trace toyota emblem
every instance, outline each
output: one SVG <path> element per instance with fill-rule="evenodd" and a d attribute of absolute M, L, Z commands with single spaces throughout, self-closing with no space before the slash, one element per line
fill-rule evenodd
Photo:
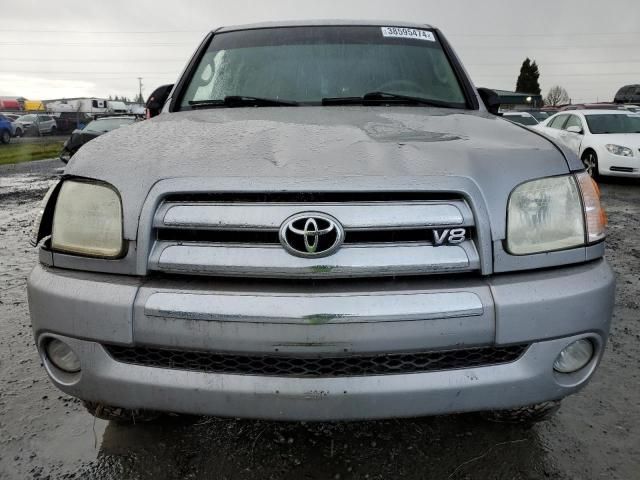
<path fill-rule="evenodd" d="M 317 212 L 305 212 L 289 217 L 281 226 L 279 234 L 280 240 L 285 249 L 293 255 L 308 258 L 316 258 L 330 255 L 338 249 L 344 240 L 344 229 L 336 219 L 329 215 Z"/>

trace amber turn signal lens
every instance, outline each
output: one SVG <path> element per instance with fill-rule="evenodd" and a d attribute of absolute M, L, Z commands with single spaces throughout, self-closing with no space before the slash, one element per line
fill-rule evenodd
<path fill-rule="evenodd" d="M 600 203 L 600 190 L 596 183 L 585 171 L 576 175 L 576 178 L 582 195 L 585 217 L 585 221 L 587 232 L 587 243 L 590 244 L 603 240 L 606 235 L 607 218 L 605 212 Z"/>

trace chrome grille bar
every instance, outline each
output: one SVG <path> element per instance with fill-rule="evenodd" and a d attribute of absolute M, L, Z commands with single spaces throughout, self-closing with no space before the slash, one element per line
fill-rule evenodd
<path fill-rule="evenodd" d="M 473 226 L 473 215 L 464 201 L 445 202 L 429 201 L 425 202 L 415 201 L 413 202 L 373 202 L 344 204 L 336 203 L 211 203 L 198 202 L 194 203 L 165 203 L 157 210 L 154 221 L 155 228 L 184 228 L 233 230 L 242 229 L 278 229 L 284 220 L 297 213 L 318 211 L 338 218 L 345 229 L 352 230 L 412 228 L 442 226 Z"/>
<path fill-rule="evenodd" d="M 148 260 L 149 270 L 177 274 L 260 277 L 311 278 L 385 277 L 399 275 L 423 275 L 465 272 L 480 270 L 480 258 L 473 238 L 474 226 L 473 212 L 464 199 L 438 200 L 391 200 L 387 201 L 310 202 L 290 201 L 235 202 L 231 201 L 166 201 L 160 204 L 153 218 L 155 238 Z M 286 251 L 276 236 L 281 226 L 289 217 L 302 213 L 331 215 L 343 226 L 347 241 L 333 254 L 320 258 L 301 258 Z M 463 243 L 437 246 L 431 243 L 434 229 L 450 229 L 463 228 L 469 233 Z"/>
<path fill-rule="evenodd" d="M 479 260 L 475 248 L 470 241 L 460 245 L 435 247 L 429 244 L 379 245 L 354 246 L 346 244 L 332 256 L 320 258 L 303 258 L 292 256 L 281 247 L 276 245 L 224 245 L 189 243 L 157 242 L 152 252 L 149 265 L 151 269 L 172 273 L 186 273 L 204 275 L 239 276 L 265 276 L 319 278 L 326 277 L 351 277 L 413 275 L 436 273 L 446 273 L 475 270 L 479 268 Z"/>

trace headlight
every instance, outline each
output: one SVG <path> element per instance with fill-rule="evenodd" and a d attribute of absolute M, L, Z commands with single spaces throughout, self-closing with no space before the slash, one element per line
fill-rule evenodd
<path fill-rule="evenodd" d="M 559 250 L 582 246 L 598 242 L 604 239 L 606 234 L 606 215 L 600 204 L 599 190 L 596 183 L 585 171 L 575 175 L 548 178 L 531 181 L 516 187 L 511 194 L 508 206 L 507 235 L 507 249 L 511 254 L 522 255 Z"/>
<path fill-rule="evenodd" d="M 607 217 L 605 212 L 600 203 L 600 190 L 593 178 L 587 172 L 583 172 L 576 175 L 576 179 L 578 183 L 582 196 L 585 219 L 586 233 L 587 244 L 591 244 L 603 240 L 606 235 Z"/>
<path fill-rule="evenodd" d="M 51 245 L 53 250 L 57 251 L 94 257 L 115 258 L 123 254 L 122 208 L 119 194 L 111 187 L 104 184 L 70 180 L 63 183 L 58 196 L 54 214 Z"/>
<path fill-rule="evenodd" d="M 629 148 L 623 146 L 612 144 L 611 144 L 604 145 L 608 151 L 613 154 L 616 155 L 628 157 L 632 157 L 633 155 L 633 151 Z"/>
<path fill-rule="evenodd" d="M 528 182 L 517 187 L 511 194 L 508 207 L 507 248 L 510 253 L 520 255 L 565 249 L 585 245 L 585 225 L 580 192 L 573 176 L 547 178 Z"/>

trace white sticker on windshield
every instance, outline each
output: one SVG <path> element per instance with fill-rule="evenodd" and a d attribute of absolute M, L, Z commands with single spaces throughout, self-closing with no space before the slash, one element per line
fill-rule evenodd
<path fill-rule="evenodd" d="M 434 34 L 430 31 L 423 30 L 410 28 L 398 27 L 381 27 L 382 33 L 384 37 L 399 38 L 407 38 L 435 42 L 435 38 Z"/>

